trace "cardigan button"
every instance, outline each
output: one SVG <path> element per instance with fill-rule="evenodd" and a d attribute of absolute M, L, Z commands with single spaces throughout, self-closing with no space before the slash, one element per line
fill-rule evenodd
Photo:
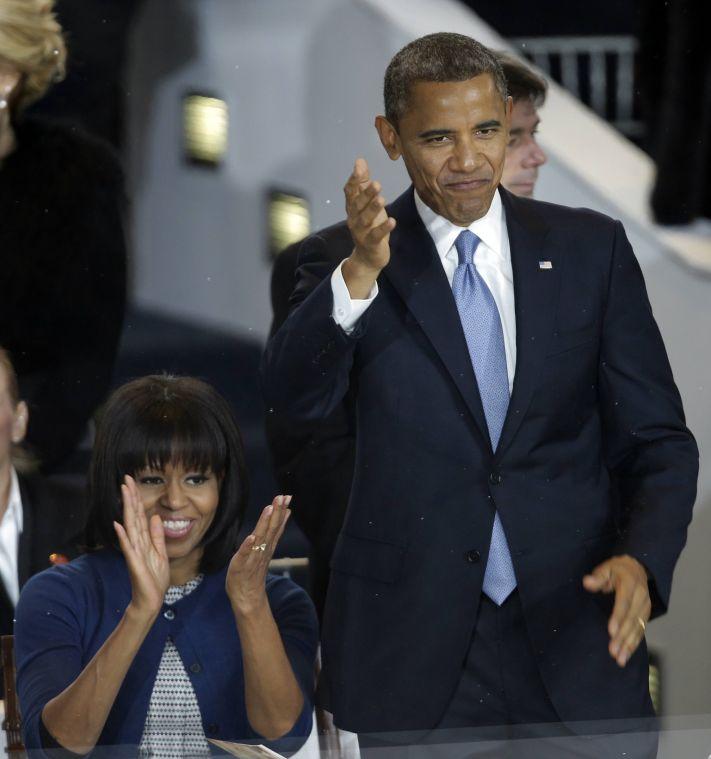
<path fill-rule="evenodd" d="M 201 665 L 197 662 L 192 663 L 189 668 L 191 672 L 196 674 L 201 672 L 203 670 L 202 669 Z"/>
<path fill-rule="evenodd" d="M 176 615 L 174 610 L 169 608 L 164 611 L 163 615 L 165 619 L 170 621 L 174 620 Z"/>

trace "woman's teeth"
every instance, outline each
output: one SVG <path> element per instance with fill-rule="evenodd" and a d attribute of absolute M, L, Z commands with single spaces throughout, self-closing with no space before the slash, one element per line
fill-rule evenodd
<path fill-rule="evenodd" d="M 178 535 L 186 533 L 190 529 L 192 522 L 191 520 L 163 520 L 164 529 L 167 534 L 174 535 Z"/>

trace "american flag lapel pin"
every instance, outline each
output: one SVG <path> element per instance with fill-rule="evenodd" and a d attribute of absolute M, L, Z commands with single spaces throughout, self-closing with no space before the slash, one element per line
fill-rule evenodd
<path fill-rule="evenodd" d="M 539 269 L 544 270 L 549 270 L 553 268 L 552 262 L 548 260 L 544 261 L 539 261 Z"/>

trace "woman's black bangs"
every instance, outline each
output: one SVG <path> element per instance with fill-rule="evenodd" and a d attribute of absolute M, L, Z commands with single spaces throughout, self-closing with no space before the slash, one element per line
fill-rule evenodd
<path fill-rule="evenodd" d="M 221 478 L 225 472 L 228 455 L 227 445 L 217 420 L 207 409 L 192 406 L 197 404 L 187 404 L 181 398 L 181 405 L 167 403 L 153 404 L 128 420 L 120 439 L 116 460 L 120 470 L 133 476 L 145 468 L 163 470 L 168 464 L 180 465 L 183 469 L 198 472 L 210 471 Z"/>

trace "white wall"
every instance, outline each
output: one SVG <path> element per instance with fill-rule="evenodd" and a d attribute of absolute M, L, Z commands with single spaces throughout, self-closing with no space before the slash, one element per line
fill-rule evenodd
<path fill-rule="evenodd" d="M 387 159 L 372 127 L 373 116 L 381 110 L 381 79 L 388 60 L 399 47 L 421 34 L 444 30 L 464 32 L 499 48 L 505 44 L 474 15 L 452 0 L 201 0 L 149 0 L 136 28 L 130 71 L 130 186 L 134 200 L 135 296 L 141 304 L 263 337 L 270 322 L 264 193 L 272 186 L 305 192 L 311 203 L 315 229 L 343 218 L 342 188 L 356 156 L 365 155 L 389 198 L 394 198 L 407 183 L 402 168 Z M 551 157 L 540 182 L 538 197 L 558 202 L 595 208 L 623 220 L 641 263 L 691 424 L 699 442 L 703 461 L 711 452 L 711 337 L 711 279 L 699 271 L 711 257 L 711 245 L 702 239 L 681 240 L 653 227 L 645 207 L 654 169 L 644 156 L 554 85 L 543 113 L 541 140 Z M 650 626 L 649 641 L 664 655 L 667 710 L 675 714 L 711 712 L 711 553 L 706 546 L 711 531 L 711 468 L 703 466 L 697 511 L 686 550 L 678 568 L 670 615 Z M 180 103 L 183 92 L 194 89 L 217 92 L 230 107 L 230 152 L 221 170 L 214 172 L 183 165 L 180 144 Z"/>
<path fill-rule="evenodd" d="M 267 257 L 265 194 L 271 186 L 301 191 L 310 199 L 315 229 L 342 218 L 342 187 L 358 154 L 374 158 L 380 175 L 394 187 L 403 186 L 404 176 L 398 165 L 388 165 L 372 127 L 372 117 L 379 109 L 382 74 L 393 46 L 370 10 L 352 2 L 333 0 L 246 0 L 238 3 L 233 0 L 149 0 L 136 28 L 130 72 L 131 179 L 134 201 L 135 293 L 139 303 L 265 336 L 271 315 L 267 297 L 270 262 Z M 230 113 L 230 152 L 218 172 L 187 166 L 181 160 L 180 105 L 183 92 L 194 89 L 215 92 L 228 102 Z"/>

